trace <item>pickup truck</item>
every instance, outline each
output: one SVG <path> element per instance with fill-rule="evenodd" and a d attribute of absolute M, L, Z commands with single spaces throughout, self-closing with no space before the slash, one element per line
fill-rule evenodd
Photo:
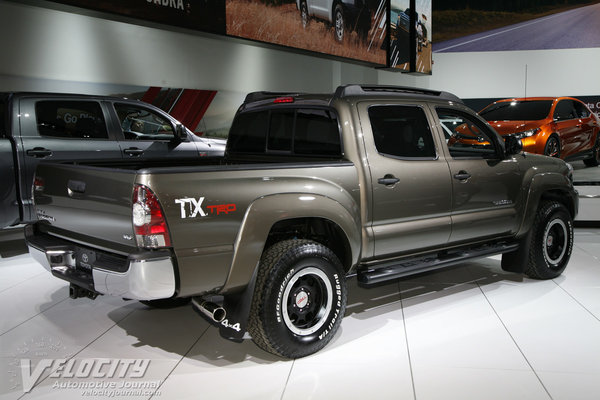
<path fill-rule="evenodd" d="M 30 254 L 55 276 L 71 283 L 71 297 L 113 295 L 161 306 L 191 299 L 193 307 L 220 327 L 221 336 L 237 341 L 249 336 L 262 350 L 293 359 L 319 351 L 332 339 L 344 316 L 347 294 L 346 278 L 354 277 L 365 286 L 457 264 L 474 258 L 502 254 L 501 268 L 538 279 L 554 279 L 566 268 L 573 246 L 573 220 L 578 210 L 578 197 L 572 183 L 572 168 L 560 159 L 521 152 L 519 140 L 512 138 L 505 143 L 492 127 L 451 93 L 400 87 L 346 85 L 331 94 L 250 93 L 234 117 L 224 158 L 166 166 L 137 162 L 40 164 L 37 171 L 34 200 L 39 222 L 25 227 Z M 474 141 L 449 141 L 444 134 L 448 131 L 478 139 Z"/>
<path fill-rule="evenodd" d="M 35 169 L 40 161 L 60 161 L 84 159 L 120 159 L 124 158 L 147 159 L 167 159 L 187 157 L 195 158 L 210 155 L 223 155 L 225 141 L 199 138 L 162 110 L 140 101 L 113 97 L 42 93 L 0 93 L 0 169 L 3 177 L 0 183 L 0 228 L 36 220 L 32 205 L 32 188 Z"/>
<path fill-rule="evenodd" d="M 312 17 L 328 22 L 333 26 L 335 39 L 339 42 L 343 42 L 347 29 L 355 30 L 362 40 L 366 40 L 367 35 L 371 27 L 371 7 L 381 7 L 381 4 L 370 0 L 296 0 L 296 6 L 300 13 L 303 27 L 306 28 Z"/>

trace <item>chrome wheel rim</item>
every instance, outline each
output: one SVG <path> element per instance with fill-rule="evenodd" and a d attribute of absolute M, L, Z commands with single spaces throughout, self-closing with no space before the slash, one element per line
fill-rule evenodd
<path fill-rule="evenodd" d="M 568 238 L 568 229 L 565 223 L 558 218 L 551 221 L 546 227 L 543 238 L 544 255 L 546 259 L 551 266 L 556 267 L 562 261 L 567 250 Z"/>
<path fill-rule="evenodd" d="M 333 293 L 331 282 L 325 273 L 320 269 L 313 267 L 307 267 L 295 273 L 286 285 L 283 296 L 282 303 L 282 313 L 284 322 L 287 328 L 296 335 L 305 336 L 312 334 L 321 328 L 325 323 L 332 309 Z"/>

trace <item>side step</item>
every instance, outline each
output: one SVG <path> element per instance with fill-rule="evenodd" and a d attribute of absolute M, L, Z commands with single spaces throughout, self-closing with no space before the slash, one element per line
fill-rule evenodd
<path fill-rule="evenodd" d="M 488 244 L 475 247 L 458 249 L 440 252 L 413 258 L 405 259 L 382 263 L 382 264 L 359 267 L 357 274 L 357 278 L 359 282 L 366 285 L 370 285 L 419 273 L 451 266 L 473 259 L 514 251 L 518 248 L 518 243 L 500 243 L 498 244 Z"/>

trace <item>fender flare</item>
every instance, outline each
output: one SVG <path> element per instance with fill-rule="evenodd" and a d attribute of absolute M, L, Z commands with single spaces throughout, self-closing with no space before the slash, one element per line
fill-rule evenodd
<path fill-rule="evenodd" d="M 234 254 L 229 272 L 221 293 L 226 294 L 238 292 L 248 285 L 259 263 L 270 231 L 273 225 L 280 221 L 297 218 L 321 218 L 329 220 L 339 226 L 347 238 L 351 251 L 351 265 L 355 265 L 358 261 L 361 245 L 360 213 L 357 207 L 352 213 L 338 201 L 322 195 L 306 193 L 287 193 L 270 195 L 254 200 L 247 209 L 234 245 Z"/>

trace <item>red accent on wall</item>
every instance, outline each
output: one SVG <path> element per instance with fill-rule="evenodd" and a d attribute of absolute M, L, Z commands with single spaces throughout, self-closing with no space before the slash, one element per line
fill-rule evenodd
<path fill-rule="evenodd" d="M 152 104 L 153 104 L 153 102 L 159 94 L 161 90 L 161 87 L 149 87 L 145 94 L 144 95 L 141 100 L 147 103 Z"/>
<path fill-rule="evenodd" d="M 180 122 L 193 131 L 198 125 L 218 91 L 185 89 L 170 113 L 173 117 L 179 120 Z"/>

